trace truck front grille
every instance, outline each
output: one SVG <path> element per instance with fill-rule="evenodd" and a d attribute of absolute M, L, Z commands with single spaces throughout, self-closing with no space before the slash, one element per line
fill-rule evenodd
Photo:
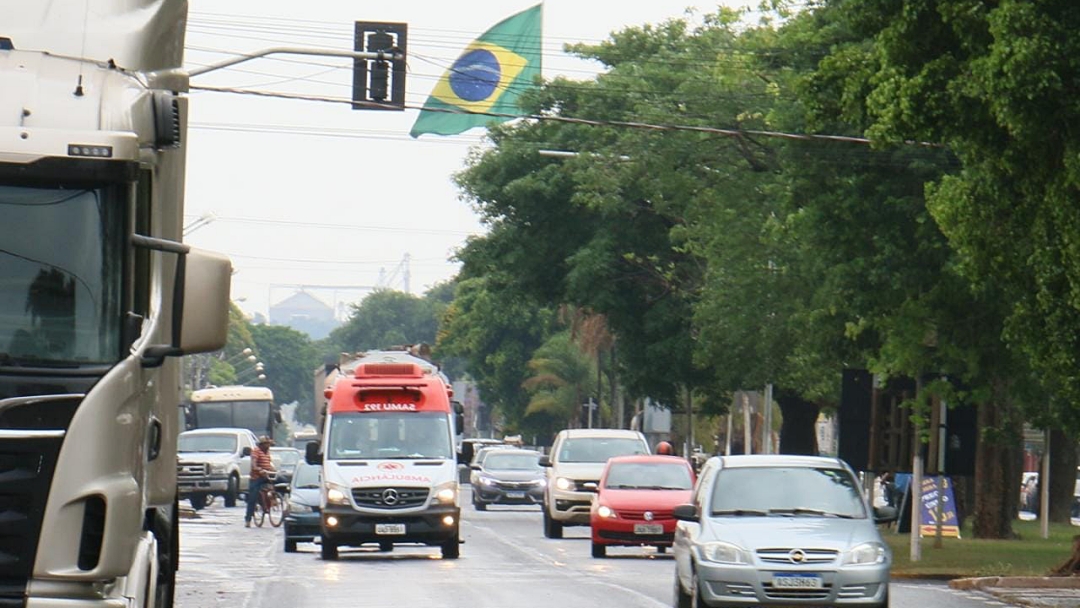
<path fill-rule="evenodd" d="M 205 478 L 208 474 L 208 465 L 204 463 L 190 462 L 178 462 L 177 474 L 179 480 Z"/>

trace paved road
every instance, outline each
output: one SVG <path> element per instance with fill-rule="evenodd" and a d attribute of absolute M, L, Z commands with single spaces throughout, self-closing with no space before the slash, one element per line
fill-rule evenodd
<path fill-rule="evenodd" d="M 193 518 L 181 523 L 181 568 L 178 585 L 177 608 L 261 608 L 272 606 L 299 608 L 364 605 L 385 606 L 436 602 L 446 608 L 503 608 L 507 606 L 569 608 L 587 607 L 654 608 L 671 605 L 674 563 L 669 555 L 644 548 L 609 549 L 609 559 L 592 559 L 586 528 L 567 528 L 565 540 L 545 540 L 538 508 L 494 508 L 479 513 L 466 506 L 462 524 L 463 545 L 460 560 L 440 560 L 438 548 L 397 548 L 391 553 L 343 549 L 339 562 L 321 562 L 316 544 L 300 544 L 300 553 L 284 554 L 281 529 L 242 527 L 243 508 L 225 509 L 219 501 Z M 894 581 L 892 585 L 892 608 L 972 608 L 1006 605 L 980 592 L 951 590 L 942 582 Z"/>

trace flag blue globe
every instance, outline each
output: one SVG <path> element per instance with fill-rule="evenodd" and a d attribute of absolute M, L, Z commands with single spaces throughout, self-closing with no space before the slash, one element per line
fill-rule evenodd
<path fill-rule="evenodd" d="M 497 57 L 490 51 L 483 49 L 474 49 L 462 55 L 454 64 L 450 71 L 449 84 L 455 95 L 466 101 L 473 102 L 485 100 L 495 93 L 501 78 L 501 66 Z"/>

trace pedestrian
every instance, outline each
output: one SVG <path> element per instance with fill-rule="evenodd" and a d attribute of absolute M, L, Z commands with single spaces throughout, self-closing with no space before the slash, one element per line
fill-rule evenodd
<path fill-rule="evenodd" d="M 245 527 L 250 527 L 254 514 L 256 501 L 260 499 L 262 488 L 269 482 L 271 474 L 275 472 L 270 453 L 270 447 L 274 442 L 269 436 L 263 435 L 258 440 L 258 445 L 250 452 L 251 464 L 249 477 L 250 481 L 247 497 L 247 506 L 245 516 Z"/>

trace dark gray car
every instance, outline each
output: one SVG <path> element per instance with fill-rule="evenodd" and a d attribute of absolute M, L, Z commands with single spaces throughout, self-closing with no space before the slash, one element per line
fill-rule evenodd
<path fill-rule="evenodd" d="M 851 468 L 836 458 L 769 455 L 714 457 L 703 466 L 693 496 L 693 503 L 676 507 L 674 514 L 678 521 L 673 547 L 676 560 L 675 603 L 677 607 L 752 605 L 788 606 L 792 605 L 888 607 L 891 553 L 875 524 L 896 518 L 894 508 L 871 509 Z"/>
<path fill-rule="evenodd" d="M 512 448 L 487 448 L 482 464 L 473 465 L 472 501 L 475 508 L 482 511 L 490 504 L 523 505 L 541 504 L 546 483 L 544 471 L 539 464 L 541 454 L 535 451 Z"/>

